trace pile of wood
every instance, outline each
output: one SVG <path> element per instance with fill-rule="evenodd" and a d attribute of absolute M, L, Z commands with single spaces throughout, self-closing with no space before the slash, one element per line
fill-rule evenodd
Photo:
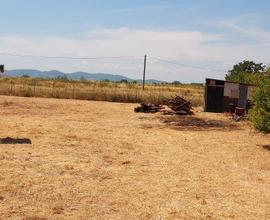
<path fill-rule="evenodd" d="M 151 104 L 141 103 L 140 106 L 136 107 L 134 110 L 135 112 L 139 113 L 152 113 L 163 112 L 163 114 L 168 115 L 172 115 L 176 114 L 183 115 L 188 115 L 193 114 L 191 102 L 186 100 L 183 98 L 179 96 L 177 96 L 173 98 L 168 100 L 168 104 L 166 105 L 172 110 L 170 111 L 164 109 L 166 108 L 161 105 L 157 104 Z"/>
<path fill-rule="evenodd" d="M 186 100 L 183 98 L 179 96 L 177 96 L 169 100 L 169 102 L 168 107 L 172 109 L 176 114 L 183 115 L 193 114 L 192 107 L 192 106 L 191 102 Z"/>
<path fill-rule="evenodd" d="M 145 113 L 155 113 L 160 112 L 163 108 L 164 110 L 164 107 L 158 104 L 151 104 L 141 103 L 141 105 L 140 106 L 135 108 L 134 111 L 138 113 L 140 112 Z"/>

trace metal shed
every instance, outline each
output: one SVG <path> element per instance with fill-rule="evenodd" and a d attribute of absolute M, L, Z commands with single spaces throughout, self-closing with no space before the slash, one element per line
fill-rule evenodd
<path fill-rule="evenodd" d="M 249 108 L 253 89 L 256 87 L 250 84 L 237 83 L 228 81 L 213 79 L 206 79 L 205 92 L 205 112 L 214 112 L 219 113 L 226 112 L 230 112 L 237 107 L 247 109 Z"/>
<path fill-rule="evenodd" d="M 0 65 L 0 73 L 4 73 L 4 65 Z"/>

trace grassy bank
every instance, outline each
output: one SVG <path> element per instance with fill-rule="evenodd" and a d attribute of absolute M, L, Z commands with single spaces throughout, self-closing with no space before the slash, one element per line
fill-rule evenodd
<path fill-rule="evenodd" d="M 173 85 L 169 84 L 159 85 L 146 85 L 145 89 L 143 92 L 141 84 L 123 83 L 84 81 L 55 80 L 51 80 L 28 78 L 10 78 L 2 77 L 0 80 L 0 95 L 7 95 L 27 97 L 41 97 L 52 98 L 75 99 L 88 100 L 105 101 L 129 103 L 134 103 L 145 102 L 165 104 L 168 98 L 177 95 L 183 96 L 185 98 L 192 101 L 194 106 L 199 106 L 203 105 L 203 86 L 195 85 Z"/>

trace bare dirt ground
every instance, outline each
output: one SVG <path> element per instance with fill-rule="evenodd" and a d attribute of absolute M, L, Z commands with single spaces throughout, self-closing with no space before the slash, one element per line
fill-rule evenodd
<path fill-rule="evenodd" d="M 164 116 L 160 114 L 137 114 L 132 111 L 135 105 L 100 102 L 32 98 L 23 98 L 0 96 L 0 137 L 28 138 L 32 141 L 31 145 L 16 145 L 0 144 L 0 219 L 36 220 L 57 219 L 270 219 L 270 136 L 257 133 L 245 122 L 240 123 L 231 122 L 226 115 L 197 112 L 194 116 Z"/>

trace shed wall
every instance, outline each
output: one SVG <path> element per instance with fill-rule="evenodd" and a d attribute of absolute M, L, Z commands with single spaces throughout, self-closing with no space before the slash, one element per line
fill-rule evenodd
<path fill-rule="evenodd" d="M 251 91 L 253 86 L 250 86 L 245 84 L 241 84 L 235 83 L 219 80 L 210 79 L 206 79 L 205 98 L 205 111 L 208 112 L 216 112 L 220 113 L 225 112 L 230 112 L 233 107 L 236 107 L 247 108 L 247 103 L 250 98 Z"/>

